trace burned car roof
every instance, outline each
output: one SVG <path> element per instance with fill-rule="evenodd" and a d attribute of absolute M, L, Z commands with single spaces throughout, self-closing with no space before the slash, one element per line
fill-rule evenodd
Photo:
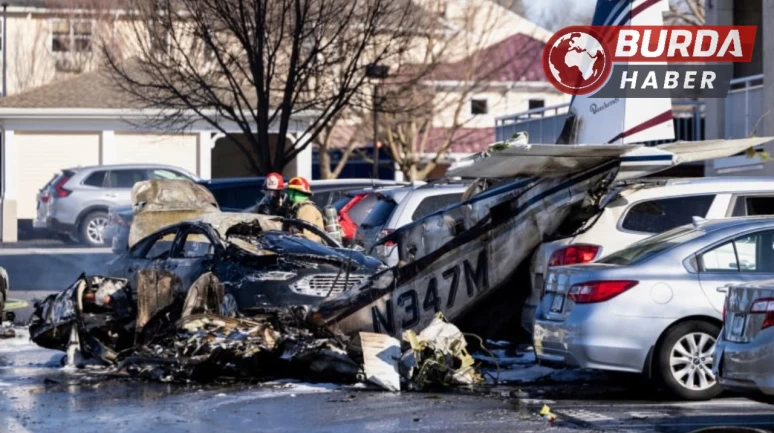
<path fill-rule="evenodd" d="M 190 181 L 182 180 L 155 179 L 136 183 L 132 190 L 132 204 L 135 214 L 129 232 L 128 244 L 130 248 L 142 239 L 162 228 L 190 218 L 213 212 L 219 212 L 219 208 L 215 199 L 211 192 L 204 187 Z"/>

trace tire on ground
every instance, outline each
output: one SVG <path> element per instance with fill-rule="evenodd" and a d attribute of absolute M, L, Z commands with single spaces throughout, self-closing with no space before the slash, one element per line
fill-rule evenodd
<path fill-rule="evenodd" d="M 82 220 L 79 226 L 79 240 L 84 244 L 88 246 L 96 247 L 105 245 L 103 237 L 103 242 L 96 242 L 90 239 L 88 234 L 89 224 L 96 219 L 101 218 L 107 221 L 108 216 L 106 212 L 102 211 L 93 211 L 86 215 Z"/>
<path fill-rule="evenodd" d="M 707 321 L 693 320 L 679 324 L 668 330 L 659 346 L 656 350 L 655 366 L 654 370 L 661 382 L 668 391 L 678 397 L 688 400 L 707 400 L 715 397 L 722 392 L 721 386 L 716 382 L 708 388 L 703 390 L 691 390 L 680 384 L 673 374 L 670 365 L 670 358 L 672 350 L 678 341 L 688 334 L 697 333 L 705 333 L 717 339 L 720 331 L 720 327 L 713 323 Z"/>

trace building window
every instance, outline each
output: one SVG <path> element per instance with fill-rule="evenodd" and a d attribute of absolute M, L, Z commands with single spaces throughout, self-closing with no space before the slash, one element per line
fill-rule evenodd
<path fill-rule="evenodd" d="M 94 25 L 93 21 L 78 20 L 55 19 L 51 21 L 51 52 L 56 53 L 91 53 L 93 50 L 93 29 Z"/>
<path fill-rule="evenodd" d="M 163 54 L 169 54 L 170 50 L 170 35 L 168 29 L 163 21 L 159 17 L 159 20 L 153 20 L 148 23 L 148 34 L 149 48 L 150 52 L 158 55 Z"/>
<path fill-rule="evenodd" d="M 528 109 L 531 110 L 535 109 L 544 108 L 545 106 L 545 100 L 543 99 L 529 99 L 528 103 L 529 105 Z"/>
<path fill-rule="evenodd" d="M 471 99 L 471 115 L 480 115 L 488 113 L 488 105 L 486 99 Z"/>

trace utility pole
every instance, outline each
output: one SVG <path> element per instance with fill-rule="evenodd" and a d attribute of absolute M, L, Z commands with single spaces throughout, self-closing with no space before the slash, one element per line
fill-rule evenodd
<path fill-rule="evenodd" d="M 2 96 L 5 97 L 7 96 L 7 9 L 8 5 L 7 1 L 2 3 L 3 11 L 3 27 L 2 42 L 3 62 L 2 85 Z"/>
<path fill-rule="evenodd" d="M 379 178 L 379 158 L 378 135 L 378 112 L 380 108 L 379 87 L 378 88 L 379 82 L 388 76 L 389 68 L 388 66 L 374 63 L 366 66 L 365 74 L 367 78 L 373 79 L 374 82 L 372 108 L 373 112 L 373 146 L 374 150 L 373 155 L 373 169 L 372 178 L 377 179 Z"/>
<path fill-rule="evenodd" d="M 373 157 L 373 170 L 372 179 L 379 179 L 379 156 L 378 133 L 378 123 L 379 101 L 379 88 L 377 84 L 374 84 L 373 93 L 373 100 L 372 104 L 373 108 L 373 150 L 374 148 Z"/>

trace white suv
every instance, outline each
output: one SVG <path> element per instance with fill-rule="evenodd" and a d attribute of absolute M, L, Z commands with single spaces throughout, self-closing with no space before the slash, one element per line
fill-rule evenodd
<path fill-rule="evenodd" d="M 575 234 L 556 240 L 543 243 L 534 253 L 530 268 L 530 294 L 522 312 L 522 326 L 531 333 L 535 308 L 539 300 L 547 267 L 591 262 L 620 250 L 637 241 L 691 222 L 694 217 L 713 219 L 735 216 L 774 215 L 774 178 L 758 177 L 717 177 L 715 178 L 675 179 L 667 180 L 647 179 L 621 187 L 619 192 L 600 213 L 590 218 L 576 230 Z"/>

